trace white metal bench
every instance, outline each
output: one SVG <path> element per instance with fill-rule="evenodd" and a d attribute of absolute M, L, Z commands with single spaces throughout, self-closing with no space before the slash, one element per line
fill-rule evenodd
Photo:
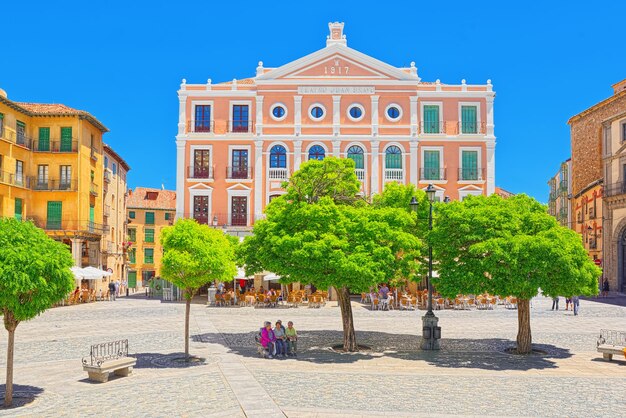
<path fill-rule="evenodd" d="M 610 361 L 612 360 L 613 355 L 625 356 L 626 342 L 626 332 L 602 329 L 599 337 L 597 341 L 597 351 L 602 353 L 605 360 Z"/>
<path fill-rule="evenodd" d="M 91 348 L 90 356 L 83 358 L 83 370 L 88 372 L 89 379 L 95 381 L 103 383 L 107 382 L 111 372 L 118 376 L 127 376 L 131 374 L 137 360 L 128 356 L 128 340 L 120 340 L 101 344 L 92 345 Z"/>

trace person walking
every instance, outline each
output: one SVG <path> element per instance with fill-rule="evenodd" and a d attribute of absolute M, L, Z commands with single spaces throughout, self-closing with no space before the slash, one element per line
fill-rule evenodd
<path fill-rule="evenodd" d="M 111 301 L 115 301 L 116 299 L 116 292 L 115 283 L 112 281 L 110 281 L 109 286 L 108 284 L 110 299 Z"/>
<path fill-rule="evenodd" d="M 577 316 L 579 311 L 579 297 L 577 296 L 572 296 L 571 298 L 573 307 L 574 315 Z"/>
<path fill-rule="evenodd" d="M 609 288 L 609 283 L 607 278 L 605 277 L 602 283 L 602 296 L 606 298 L 607 296 L 608 298 Z"/>
<path fill-rule="evenodd" d="M 555 306 L 557 311 L 559 310 L 559 296 L 557 296 L 552 298 L 552 308 L 551 310 L 555 311 Z"/>

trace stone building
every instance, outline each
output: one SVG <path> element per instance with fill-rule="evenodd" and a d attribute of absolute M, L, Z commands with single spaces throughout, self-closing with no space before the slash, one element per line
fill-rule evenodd
<path fill-rule="evenodd" d="M 557 219 L 562 226 L 568 227 L 574 229 L 574 225 L 572 223 L 571 210 L 570 203 L 571 205 L 570 197 L 572 192 L 571 185 L 571 158 L 562 163 L 557 173 L 549 180 L 548 185 L 550 186 L 549 203 L 549 213 Z"/>
<path fill-rule="evenodd" d="M 626 245 L 624 241 L 626 234 L 626 191 L 623 186 L 626 173 L 626 154 L 623 146 L 626 133 L 626 79 L 612 86 L 614 91 L 612 96 L 574 116 L 568 122 L 571 128 L 572 166 L 572 198 L 571 207 L 576 220 L 572 228 L 581 234 L 583 241 L 591 256 L 604 269 L 604 276 L 608 278 L 611 289 L 624 291 L 626 268 Z"/>

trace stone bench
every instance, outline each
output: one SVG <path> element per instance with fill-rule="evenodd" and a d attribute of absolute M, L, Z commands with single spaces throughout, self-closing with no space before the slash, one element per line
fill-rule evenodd
<path fill-rule="evenodd" d="M 88 372 L 89 379 L 95 381 L 103 383 L 107 382 L 110 374 L 112 372 L 117 376 L 127 376 L 131 374 L 137 360 L 131 357 L 124 357 L 116 359 L 105 361 L 98 365 L 83 365 L 83 369 Z"/>
<path fill-rule="evenodd" d="M 626 332 L 617 331 L 615 330 L 602 330 L 597 342 L 597 351 L 603 354 L 603 358 L 608 361 L 612 361 L 613 354 L 626 358 L 625 352 L 626 346 Z"/>

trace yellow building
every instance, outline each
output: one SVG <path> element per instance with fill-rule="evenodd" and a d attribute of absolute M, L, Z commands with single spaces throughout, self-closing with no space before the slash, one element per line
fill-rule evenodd
<path fill-rule="evenodd" d="M 149 279 L 160 276 L 159 268 L 162 254 L 162 249 L 160 243 L 160 232 L 164 227 L 172 225 L 175 217 L 176 203 L 176 195 L 175 191 L 138 187 L 134 191 L 130 190 L 127 201 L 128 221 L 128 239 L 132 244 L 128 253 L 129 262 L 128 283 L 129 288 L 146 286 Z"/>
<path fill-rule="evenodd" d="M 126 207 L 127 191 L 127 175 L 130 168 L 126 162 L 108 145 L 104 143 L 103 172 L 102 182 L 104 197 L 103 216 L 104 234 L 102 242 L 102 268 L 113 273 L 111 280 L 118 280 L 122 283 L 127 280 L 127 260 L 124 246 L 127 236 L 127 211 Z"/>
<path fill-rule="evenodd" d="M 100 265 L 100 241 L 103 233 L 102 220 L 102 135 L 109 130 L 88 112 L 77 110 L 61 104 L 42 104 L 15 102 L 8 99 L 6 93 L 0 89 L 0 215 L 31 220 L 53 237 L 66 243 L 70 246 L 77 265 Z"/>

